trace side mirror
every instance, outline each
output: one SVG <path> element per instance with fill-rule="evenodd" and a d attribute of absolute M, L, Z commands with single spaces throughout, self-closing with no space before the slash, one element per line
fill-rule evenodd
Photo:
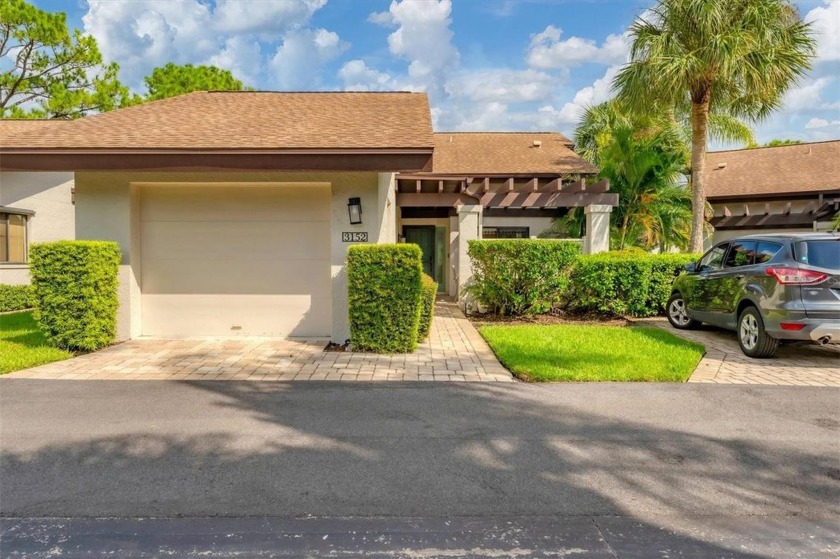
<path fill-rule="evenodd" d="M 686 265 L 685 266 L 685 270 L 690 273 L 696 272 L 697 270 L 697 264 L 693 262 Z"/>

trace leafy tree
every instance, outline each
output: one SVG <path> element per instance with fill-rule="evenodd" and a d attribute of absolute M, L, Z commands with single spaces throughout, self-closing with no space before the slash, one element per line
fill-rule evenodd
<path fill-rule="evenodd" d="M 117 79 L 118 67 L 115 63 L 104 65 L 101 54 L 93 37 L 84 35 L 77 29 L 70 33 L 67 26 L 65 14 L 46 12 L 21 0 L 1 0 L 0 5 L 0 60 L 3 66 L 0 76 L 0 117 L 28 118 L 78 118 L 90 112 L 107 111 L 122 105 L 128 99 L 128 90 Z"/>
<path fill-rule="evenodd" d="M 234 77 L 230 71 L 211 66 L 176 65 L 171 62 L 162 67 L 155 68 L 150 75 L 144 79 L 148 92 L 143 100 L 157 100 L 175 96 L 195 91 L 224 90 L 231 90 L 236 91 L 244 89 L 242 82 Z"/>
<path fill-rule="evenodd" d="M 803 143 L 799 140 L 789 139 L 773 139 L 761 146 L 755 146 L 758 147 L 775 147 L 800 144 Z"/>
<path fill-rule="evenodd" d="M 763 119 L 780 107 L 784 94 L 809 68 L 815 52 L 816 43 L 809 24 L 802 21 L 795 7 L 787 0 L 660 0 L 648 15 L 632 25 L 631 61 L 617 74 L 614 84 L 622 101 L 635 110 L 647 111 L 651 108 L 668 107 L 677 114 L 690 114 L 692 137 L 691 164 L 693 200 L 693 214 L 690 246 L 692 251 L 702 251 L 705 225 L 705 160 L 711 115 L 724 115 L 755 121 Z"/>

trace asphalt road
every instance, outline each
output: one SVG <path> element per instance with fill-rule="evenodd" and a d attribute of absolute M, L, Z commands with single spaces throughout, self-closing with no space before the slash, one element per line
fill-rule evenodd
<path fill-rule="evenodd" d="M 632 557 L 636 544 L 672 549 L 672 557 L 840 557 L 840 390 L 827 388 L 654 384 L 381 384 L 75 381 L 0 380 L 0 505 L 2 554 L 36 556 L 54 543 L 130 542 L 137 557 L 161 543 L 159 533 L 179 533 L 185 549 L 214 530 L 236 534 L 236 525 L 256 539 L 239 542 L 255 554 L 260 545 L 280 550 L 283 535 L 307 543 L 310 554 L 335 553 L 325 542 L 360 551 L 373 541 L 348 536 L 352 532 L 381 540 L 384 555 L 435 556 L 454 550 L 524 556 L 551 548 L 574 557 Z M 150 522 L 165 523 L 154 534 L 143 539 Z M 123 533 L 123 539 L 102 536 Z"/>

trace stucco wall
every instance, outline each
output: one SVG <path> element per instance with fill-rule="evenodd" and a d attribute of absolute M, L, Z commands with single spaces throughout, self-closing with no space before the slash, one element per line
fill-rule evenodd
<path fill-rule="evenodd" d="M 0 205 L 30 210 L 36 213 L 28 219 L 28 242 L 44 242 L 75 238 L 75 214 L 72 202 L 72 191 L 74 184 L 74 174 L 66 172 L 1 172 L 0 177 Z M 17 264 L 0 264 L 0 283 L 11 284 L 29 284 L 28 266 Z"/>

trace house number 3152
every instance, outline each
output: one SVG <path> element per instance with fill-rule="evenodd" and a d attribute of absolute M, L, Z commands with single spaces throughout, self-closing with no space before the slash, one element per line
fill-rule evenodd
<path fill-rule="evenodd" d="M 342 242 L 368 242 L 368 232 L 342 232 Z"/>

